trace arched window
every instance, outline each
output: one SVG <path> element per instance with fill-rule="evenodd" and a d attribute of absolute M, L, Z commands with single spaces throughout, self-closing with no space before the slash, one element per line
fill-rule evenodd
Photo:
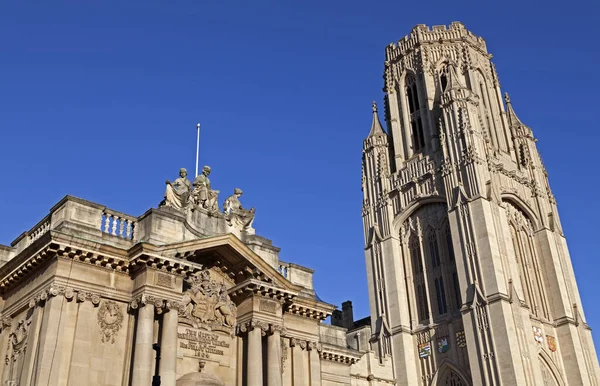
<path fill-rule="evenodd" d="M 414 75 L 410 74 L 406 76 L 406 95 L 409 108 L 409 115 L 413 144 L 413 148 L 415 152 L 419 151 L 425 147 L 425 142 L 422 124 L 419 114 L 420 106 L 417 88 L 417 84 Z"/>
<path fill-rule="evenodd" d="M 443 93 L 446 89 L 448 82 L 448 67 L 447 65 L 443 67 L 440 72 L 440 82 L 441 90 Z"/>
<path fill-rule="evenodd" d="M 507 207 L 512 243 L 514 251 L 524 298 L 526 302 L 529 306 L 532 314 L 538 317 L 549 319 L 549 309 L 544 287 L 542 271 L 539 264 L 531 222 L 524 212 L 508 203 Z"/>
<path fill-rule="evenodd" d="M 447 374 L 444 380 L 443 380 L 439 383 L 438 384 L 442 386 L 466 386 L 466 384 L 454 371 L 450 370 Z"/>

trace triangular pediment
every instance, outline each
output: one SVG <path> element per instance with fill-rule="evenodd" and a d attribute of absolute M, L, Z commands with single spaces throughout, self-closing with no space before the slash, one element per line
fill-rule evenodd
<path fill-rule="evenodd" d="M 142 255 L 157 256 L 168 259 L 173 262 L 190 263 L 207 269 L 217 268 L 237 284 L 250 280 L 263 282 L 274 287 L 278 287 L 291 292 L 300 292 L 303 288 L 285 279 L 278 271 L 264 260 L 233 234 L 222 235 L 158 246 L 147 243 L 136 244 L 129 252 L 132 259 Z"/>

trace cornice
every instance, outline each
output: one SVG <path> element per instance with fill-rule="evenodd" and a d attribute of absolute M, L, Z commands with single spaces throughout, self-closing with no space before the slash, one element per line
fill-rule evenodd
<path fill-rule="evenodd" d="M 348 364 L 353 364 L 359 361 L 363 354 L 359 352 L 354 352 L 350 350 L 337 347 L 328 344 L 322 343 L 321 358 L 329 361 Z"/>

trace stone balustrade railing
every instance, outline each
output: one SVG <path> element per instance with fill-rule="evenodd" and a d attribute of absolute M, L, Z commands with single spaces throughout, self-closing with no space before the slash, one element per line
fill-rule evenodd
<path fill-rule="evenodd" d="M 46 217 L 27 233 L 28 240 L 28 244 L 32 243 L 38 239 L 44 234 L 50 230 L 50 223 L 51 225 L 50 219 L 51 221 L 50 216 L 46 216 Z"/>
<path fill-rule="evenodd" d="M 136 224 L 136 218 L 122 213 L 105 208 L 102 213 L 101 230 L 106 233 L 129 240 L 134 239 L 134 235 Z"/>
<path fill-rule="evenodd" d="M 277 269 L 279 273 L 287 279 L 289 280 L 290 278 L 290 265 L 287 263 L 280 261 L 279 262 L 278 269 Z"/>

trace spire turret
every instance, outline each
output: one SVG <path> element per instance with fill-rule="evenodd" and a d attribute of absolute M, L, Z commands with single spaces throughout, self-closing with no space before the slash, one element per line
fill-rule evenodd
<path fill-rule="evenodd" d="M 385 136 L 386 134 L 384 130 L 383 129 L 378 116 L 378 112 L 377 105 L 375 101 L 373 101 L 372 104 L 373 117 L 371 129 L 369 135 L 369 137 L 376 136 Z"/>
<path fill-rule="evenodd" d="M 509 94 L 505 91 L 504 98 L 506 104 L 507 114 L 509 124 L 511 127 L 526 126 L 520 120 L 517 116 L 512 106 L 511 101 Z"/>

